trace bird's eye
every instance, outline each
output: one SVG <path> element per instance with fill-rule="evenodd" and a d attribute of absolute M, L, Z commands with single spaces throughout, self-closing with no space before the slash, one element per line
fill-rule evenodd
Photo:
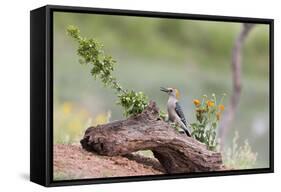
<path fill-rule="evenodd" d="M 174 90 L 169 90 L 169 92 L 172 92 Z"/>

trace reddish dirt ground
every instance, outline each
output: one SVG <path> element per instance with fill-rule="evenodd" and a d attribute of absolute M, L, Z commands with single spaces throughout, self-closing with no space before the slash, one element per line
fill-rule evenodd
<path fill-rule="evenodd" d="M 86 151 L 82 149 L 80 145 L 76 145 L 56 144 L 54 147 L 54 180 L 77 179 L 91 178 L 112 177 L 133 176 L 146 175 L 150 175 L 163 174 L 160 167 L 158 162 L 155 162 L 155 159 L 141 157 L 138 155 L 132 157 L 132 155 L 128 156 L 128 158 L 124 157 L 114 157 L 102 156 L 92 153 Z"/>

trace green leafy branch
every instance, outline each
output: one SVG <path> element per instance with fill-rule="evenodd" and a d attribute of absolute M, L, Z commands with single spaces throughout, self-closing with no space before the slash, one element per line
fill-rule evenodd
<path fill-rule="evenodd" d="M 121 105 L 124 109 L 124 115 L 127 116 L 134 115 L 142 112 L 148 104 L 148 97 L 142 92 L 136 92 L 133 90 L 128 90 L 123 88 L 117 80 L 112 74 L 114 70 L 114 66 L 116 65 L 116 61 L 112 57 L 105 54 L 103 49 L 103 45 L 96 40 L 92 38 L 89 39 L 81 36 L 80 31 L 77 27 L 73 26 L 69 26 L 67 29 L 67 34 L 77 41 L 79 45 L 76 53 L 80 56 L 79 62 L 82 64 L 91 65 L 91 75 L 96 79 L 100 79 L 104 86 L 114 89 L 116 94 L 117 94 L 118 98 L 117 104 Z"/>

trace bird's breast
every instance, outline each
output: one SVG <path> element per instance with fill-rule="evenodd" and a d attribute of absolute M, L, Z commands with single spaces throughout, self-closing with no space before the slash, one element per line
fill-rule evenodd
<path fill-rule="evenodd" d="M 173 99 L 169 99 L 167 103 L 167 109 L 169 117 L 169 120 L 174 122 L 176 115 L 175 107 L 176 103 L 175 105 L 176 101 Z"/>

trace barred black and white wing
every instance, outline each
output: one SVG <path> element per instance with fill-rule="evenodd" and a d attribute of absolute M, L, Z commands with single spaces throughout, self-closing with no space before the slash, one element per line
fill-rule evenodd
<path fill-rule="evenodd" d="M 185 126 L 184 128 L 183 126 L 183 128 L 185 132 L 188 136 L 191 136 L 190 132 L 187 127 L 187 123 L 183 112 L 179 103 L 180 102 L 176 102 L 176 105 L 175 110 L 177 114 L 180 118 L 182 122 Z"/>
<path fill-rule="evenodd" d="M 181 107 L 178 102 L 176 102 L 176 106 L 175 109 L 177 114 L 180 118 L 181 120 L 184 124 L 185 125 L 187 126 L 186 120 L 183 112 L 181 108 Z"/>

